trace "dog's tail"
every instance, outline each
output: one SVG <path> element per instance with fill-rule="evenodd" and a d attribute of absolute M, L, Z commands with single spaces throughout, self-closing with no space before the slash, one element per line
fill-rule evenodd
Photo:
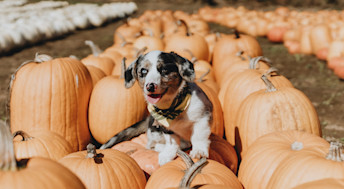
<path fill-rule="evenodd" d="M 150 120 L 150 119 L 149 115 L 147 118 L 125 129 L 111 138 L 111 139 L 101 146 L 100 149 L 105 149 L 110 148 L 115 145 L 121 142 L 126 141 L 127 141 L 144 133 L 147 131 Z"/>

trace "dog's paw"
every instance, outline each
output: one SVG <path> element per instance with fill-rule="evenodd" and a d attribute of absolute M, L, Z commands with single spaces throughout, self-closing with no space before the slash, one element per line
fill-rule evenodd
<path fill-rule="evenodd" d="M 204 157 L 208 158 L 209 156 L 209 154 L 208 150 L 198 149 L 192 149 L 190 153 L 190 157 L 193 158 L 199 159 L 203 157 Z"/>
<path fill-rule="evenodd" d="M 168 153 L 159 153 L 159 165 L 161 166 L 171 161 L 175 158 L 176 154 Z"/>

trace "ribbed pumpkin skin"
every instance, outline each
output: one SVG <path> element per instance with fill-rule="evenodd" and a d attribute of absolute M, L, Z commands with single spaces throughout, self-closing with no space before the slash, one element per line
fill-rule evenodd
<path fill-rule="evenodd" d="M 295 186 L 293 189 L 323 189 L 327 188 L 336 189 L 343 189 L 344 187 L 344 179 L 340 179 L 328 178 L 327 179 L 323 179 L 309 182 Z"/>
<path fill-rule="evenodd" d="M 100 80 L 94 88 L 91 97 L 89 105 L 89 127 L 93 137 L 100 143 L 105 143 L 112 137 L 124 129 L 144 119 L 146 111 L 146 103 L 143 96 L 141 89 L 137 83 L 132 87 L 128 89 L 125 88 L 124 83 L 124 79 L 121 79 L 115 76 L 107 76 Z"/>
<path fill-rule="evenodd" d="M 315 152 L 310 152 L 297 154 L 285 160 L 281 166 L 277 168 L 275 172 L 272 176 L 269 183 L 268 182 L 267 188 L 291 188 L 301 184 L 313 181 L 329 178 L 344 179 L 344 162 L 338 162 L 331 160 L 326 159 L 326 157 L 328 150 L 321 153 Z"/>
<path fill-rule="evenodd" d="M 329 145 L 327 141 L 320 137 L 309 133 L 298 131 L 292 130 L 287 131 L 278 131 L 270 133 L 258 138 L 249 148 L 244 155 L 240 165 L 238 173 L 238 177 L 240 181 L 246 189 L 266 189 L 268 183 L 275 171 L 280 165 L 284 164 L 284 161 L 296 154 L 311 151 L 322 153 L 327 152 L 330 145 Z M 300 150 L 293 150 L 291 147 L 294 142 L 300 142 L 303 144 L 303 148 Z M 285 179 L 289 181 L 291 179 Z"/>
<path fill-rule="evenodd" d="M 40 130 L 36 130 L 29 133 L 28 134 L 32 137 L 23 142 L 21 136 L 15 137 L 13 142 L 16 156 L 17 159 L 25 159 L 33 157 L 44 157 L 49 158 L 54 160 L 58 160 L 63 157 L 73 152 L 72 146 L 61 136 L 58 134 L 50 131 Z"/>
<path fill-rule="evenodd" d="M 87 121 L 87 111 L 89 98 L 92 90 L 92 80 L 90 74 L 85 66 L 78 60 L 71 58 L 57 58 L 52 60 L 40 63 L 30 63 L 20 68 L 16 74 L 12 85 L 10 105 L 11 125 L 11 132 L 22 130 L 28 132 L 35 129 L 50 130 L 57 133 L 66 138 L 68 142 L 72 145 L 74 151 L 84 149 L 89 142 L 90 138 L 90 134 Z"/>
<path fill-rule="evenodd" d="M 49 188 L 70 189 L 84 189 L 86 188 L 79 178 L 69 170 L 67 168 L 56 162 L 46 158 L 37 157 L 29 159 L 29 160 L 26 168 L 15 171 L 0 171 L 0 182 L 1 188 L 8 189 L 45 189 Z"/>
<path fill-rule="evenodd" d="M 203 184 L 214 184 L 225 185 L 229 188 L 235 188 L 242 189 L 242 186 L 233 172 L 225 166 L 213 160 L 208 160 L 209 163 L 202 169 L 201 173 L 197 174 L 191 184 L 191 187 L 196 185 Z M 177 187 L 181 180 L 184 175 L 186 167 L 185 163 L 179 158 L 164 165 L 154 172 L 149 179 L 146 186 L 146 189 L 161 189 L 173 187 Z"/>
<path fill-rule="evenodd" d="M 235 138 L 235 127 L 234 123 L 237 112 L 241 104 L 247 96 L 256 91 L 267 88 L 266 87 L 260 76 L 267 71 L 259 70 L 261 71 L 248 69 L 242 72 L 236 74 L 231 77 L 231 81 L 228 82 L 227 85 L 220 89 L 219 98 L 221 103 L 221 93 L 223 96 L 223 101 L 222 99 L 225 125 L 225 132 L 226 138 L 233 146 L 236 145 Z M 288 79 L 280 75 L 269 77 L 269 79 L 276 86 L 285 86 L 292 87 L 291 83 Z"/>
<path fill-rule="evenodd" d="M 274 131 L 293 130 L 305 131 L 321 137 L 321 130 L 318 115 L 313 105 L 306 95 L 297 89 L 290 87 L 279 87 L 275 92 L 268 92 L 264 89 L 253 93 L 246 98 L 241 104 L 234 122 L 235 128 L 236 149 L 242 154 L 246 151 L 249 146 L 258 138 L 263 135 Z"/>
<path fill-rule="evenodd" d="M 130 188 L 141 189 L 145 188 L 146 183 L 146 179 L 144 173 L 133 159 L 124 153 L 113 149 L 107 149 L 103 150 L 97 150 L 97 154 L 102 154 L 101 163 L 96 163 L 94 158 L 86 158 L 87 150 L 72 153 L 59 160 L 60 163 L 67 167 L 73 172 L 80 178 L 87 188 L 92 189 L 113 189 Z"/>
<path fill-rule="evenodd" d="M 107 75 L 101 70 L 101 69 L 91 65 L 88 65 L 86 66 L 91 76 L 93 85 L 94 87 L 96 83 L 101 79 Z"/>

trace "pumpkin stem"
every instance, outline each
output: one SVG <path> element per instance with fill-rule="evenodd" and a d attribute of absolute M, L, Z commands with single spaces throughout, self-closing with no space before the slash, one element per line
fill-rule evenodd
<path fill-rule="evenodd" d="M 85 40 L 85 44 L 91 48 L 92 54 L 96 57 L 98 57 L 102 52 L 103 51 L 99 48 L 100 47 L 96 45 L 93 41 L 89 40 Z"/>
<path fill-rule="evenodd" d="M 187 24 L 184 20 L 180 19 L 178 20 L 177 21 L 177 25 L 184 25 L 186 28 L 186 36 L 191 36 L 192 34 L 190 31 L 190 30 Z"/>
<path fill-rule="evenodd" d="M 264 82 L 267 87 L 267 90 L 265 91 L 269 92 L 273 92 L 277 90 L 276 88 L 268 78 L 268 76 L 272 75 L 270 74 L 277 71 L 277 69 L 273 67 L 272 67 L 270 68 L 269 69 L 269 70 L 261 76 L 261 78 Z"/>
<path fill-rule="evenodd" d="M 90 143 L 87 145 L 87 153 L 86 158 L 95 158 L 97 156 L 96 149 L 95 145 L 94 145 Z"/>
<path fill-rule="evenodd" d="M 0 170 L 5 171 L 16 171 L 17 169 L 17 164 L 14 152 L 13 141 L 12 135 L 11 135 L 10 131 L 9 126 L 2 124 L 0 126 Z"/>
<path fill-rule="evenodd" d="M 259 57 L 250 58 L 249 69 L 259 69 L 259 61 L 262 61 L 268 64 L 269 65 L 271 64 L 271 60 L 267 58 L 262 56 L 257 56 Z"/>
<path fill-rule="evenodd" d="M 239 31 L 235 29 L 234 31 L 235 37 L 235 39 L 239 39 L 241 37 Z"/>
<path fill-rule="evenodd" d="M 211 70 L 209 69 L 208 68 L 207 72 L 204 73 L 199 77 L 198 82 L 203 82 L 204 81 L 204 77 L 208 75 L 209 74 Z"/>
<path fill-rule="evenodd" d="M 52 60 L 53 58 L 50 56 L 49 55 L 36 53 L 35 56 L 34 62 L 38 63 L 42 63 L 43 62 Z"/>
<path fill-rule="evenodd" d="M 21 130 L 18 130 L 20 131 L 15 131 L 17 132 L 13 133 L 13 140 L 16 136 L 20 135 L 22 138 L 21 142 L 22 141 L 27 141 L 32 139 L 34 138 L 25 132 Z"/>
<path fill-rule="evenodd" d="M 327 154 L 326 159 L 332 160 L 335 161 L 340 162 L 344 161 L 343 147 L 342 143 L 338 142 L 331 142 L 330 145 L 329 153 Z"/>
<path fill-rule="evenodd" d="M 301 142 L 295 141 L 295 142 L 291 144 L 291 149 L 295 151 L 298 151 L 303 149 L 303 143 Z"/>
<path fill-rule="evenodd" d="M 179 188 L 182 189 L 189 189 L 191 184 L 191 183 L 198 173 L 200 173 L 203 167 L 207 165 L 208 163 L 207 159 L 203 157 L 204 158 L 202 158 L 191 166 L 190 168 L 186 170 L 186 172 L 183 177 L 180 183 Z"/>
<path fill-rule="evenodd" d="M 198 60 L 194 55 L 191 50 L 187 49 L 185 49 L 183 50 L 190 54 L 191 58 L 192 56 L 191 61 L 193 64 L 197 62 Z"/>
<path fill-rule="evenodd" d="M 186 165 L 186 168 L 189 169 L 194 163 L 194 162 L 190 156 L 186 153 L 180 149 L 178 149 L 177 152 L 177 157 L 178 155 L 181 159 L 182 157 L 182 159 Z"/>
<path fill-rule="evenodd" d="M 126 65 L 126 57 L 123 57 L 121 67 L 121 73 L 120 78 L 123 79 L 124 79 L 125 75 Z"/>

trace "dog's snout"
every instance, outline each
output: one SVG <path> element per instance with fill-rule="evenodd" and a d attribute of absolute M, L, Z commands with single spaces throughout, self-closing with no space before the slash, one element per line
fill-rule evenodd
<path fill-rule="evenodd" d="M 157 88 L 157 84 L 153 83 L 148 83 L 146 86 L 147 91 L 150 92 L 154 92 Z"/>

